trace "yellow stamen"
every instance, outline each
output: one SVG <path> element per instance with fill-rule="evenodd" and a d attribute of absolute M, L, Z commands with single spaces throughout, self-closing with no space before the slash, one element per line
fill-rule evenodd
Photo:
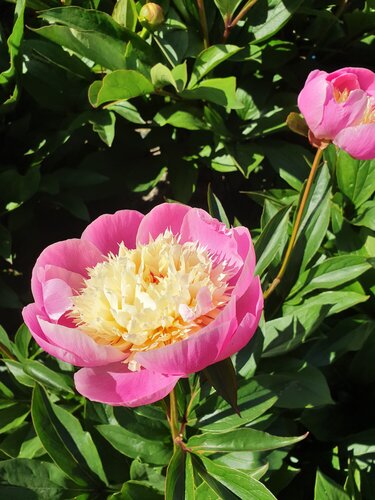
<path fill-rule="evenodd" d="M 168 231 L 146 245 L 139 245 L 131 251 L 121 242 L 117 255 L 110 254 L 105 262 L 99 263 L 88 271 L 89 277 L 79 295 L 73 297 L 74 306 L 70 314 L 78 327 L 100 344 L 112 345 L 126 352 L 144 351 L 157 348 L 177 342 L 187 337 L 213 321 L 229 298 L 228 277 L 224 264 L 215 264 L 209 252 L 196 243 L 189 242 L 181 244 L 178 238 Z"/>

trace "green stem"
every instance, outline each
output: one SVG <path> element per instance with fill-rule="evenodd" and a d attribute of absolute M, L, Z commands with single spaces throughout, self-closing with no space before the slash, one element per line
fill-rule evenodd
<path fill-rule="evenodd" d="M 323 148 L 318 148 L 314 159 L 300 204 L 294 224 L 291 237 L 279 272 L 269 287 L 264 293 L 264 299 L 267 299 L 279 284 L 284 275 L 292 252 L 296 241 L 298 232 L 306 204 L 311 188 L 316 172 L 320 163 L 321 157 L 323 152 Z"/>
<path fill-rule="evenodd" d="M 197 0 L 197 4 L 198 8 L 200 23 L 203 36 L 204 44 L 204 48 L 208 48 L 210 44 L 209 41 L 208 29 L 206 13 L 205 14 L 204 0 Z"/>
<path fill-rule="evenodd" d="M 251 8 L 257 1 L 258 0 L 249 0 L 240 11 L 236 17 L 232 20 L 231 16 L 226 17 L 225 22 L 225 28 L 223 36 L 223 42 L 225 43 L 227 40 L 233 27 L 235 27 L 238 23 L 248 12 Z"/>
<path fill-rule="evenodd" d="M 5 359 L 16 360 L 17 360 L 17 358 L 11 354 L 11 353 L 4 345 L 0 343 L 0 353 L 2 353 L 3 354 Z"/>
<path fill-rule="evenodd" d="M 170 425 L 173 442 L 175 447 L 177 446 L 177 442 L 176 439 L 177 439 L 179 435 L 178 426 L 178 416 L 177 403 L 175 389 L 173 389 L 169 395 L 170 399 L 169 418 L 169 423 Z"/>

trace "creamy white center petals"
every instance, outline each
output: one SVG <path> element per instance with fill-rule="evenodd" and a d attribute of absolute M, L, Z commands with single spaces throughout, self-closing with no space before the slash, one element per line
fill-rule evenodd
<path fill-rule="evenodd" d="M 225 263 L 215 264 L 210 253 L 195 242 L 180 243 L 178 238 L 168 231 L 145 245 L 140 245 L 131 250 L 120 244 L 117 255 L 110 254 L 105 262 L 99 263 L 88 271 L 89 276 L 79 294 L 73 297 L 73 306 L 71 316 L 80 330 L 91 336 L 98 344 L 112 345 L 124 351 L 133 352 L 159 348 L 185 339 L 213 321 L 228 300 L 230 291 L 227 282 L 230 277 L 230 272 Z"/>

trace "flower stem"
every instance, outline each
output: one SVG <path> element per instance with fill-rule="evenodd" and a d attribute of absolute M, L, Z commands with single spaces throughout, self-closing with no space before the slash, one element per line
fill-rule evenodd
<path fill-rule="evenodd" d="M 177 438 L 179 434 L 178 427 L 178 416 L 177 403 L 175 389 L 173 389 L 170 393 L 169 397 L 170 397 L 169 420 L 169 425 L 170 425 L 173 442 L 175 447 L 177 446 L 176 439 Z"/>
<path fill-rule="evenodd" d="M 300 204 L 294 224 L 291 237 L 280 269 L 277 275 L 269 287 L 264 293 L 264 299 L 267 299 L 279 284 L 285 272 L 292 252 L 295 245 L 296 240 L 303 214 L 313 181 L 320 162 L 323 151 L 323 148 L 318 148 L 316 152 L 315 156 Z"/>
<path fill-rule="evenodd" d="M 209 40 L 208 29 L 206 13 L 205 14 L 204 0 L 197 0 L 197 3 L 199 14 L 200 23 L 203 36 L 204 46 L 206 48 L 208 48 L 210 44 L 209 45 Z"/>
<path fill-rule="evenodd" d="M 247 13 L 251 8 L 257 1 L 258 0 L 249 0 L 240 11 L 236 17 L 232 20 L 231 16 L 226 17 L 225 20 L 225 28 L 223 36 L 223 42 L 225 43 L 227 40 L 233 27 L 235 27 L 238 23 Z"/>

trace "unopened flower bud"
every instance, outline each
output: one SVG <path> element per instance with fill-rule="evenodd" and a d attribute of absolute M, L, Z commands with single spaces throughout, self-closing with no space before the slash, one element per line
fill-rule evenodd
<path fill-rule="evenodd" d="M 141 9 L 139 15 L 139 21 L 141 25 L 149 31 L 153 31 L 159 27 L 164 21 L 164 15 L 162 7 L 156 3 L 148 2 Z"/>

